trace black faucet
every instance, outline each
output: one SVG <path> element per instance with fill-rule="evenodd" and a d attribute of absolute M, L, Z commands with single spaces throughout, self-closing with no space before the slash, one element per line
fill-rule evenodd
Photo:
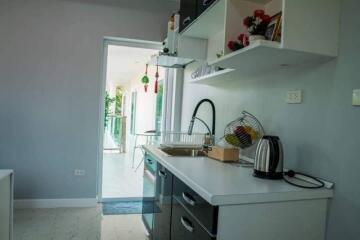
<path fill-rule="evenodd" d="M 200 101 L 196 106 L 191 119 L 188 131 L 189 136 L 190 135 L 192 135 L 194 123 L 196 119 L 203 123 L 207 128 L 209 132 L 210 135 L 215 136 L 215 115 L 216 117 L 215 107 L 214 103 L 210 100 L 208 99 L 204 99 Z M 211 105 L 212 109 L 212 130 L 210 130 L 210 129 L 206 123 L 201 119 L 196 117 L 197 113 L 198 110 L 201 104 L 205 102 L 207 102 Z"/>

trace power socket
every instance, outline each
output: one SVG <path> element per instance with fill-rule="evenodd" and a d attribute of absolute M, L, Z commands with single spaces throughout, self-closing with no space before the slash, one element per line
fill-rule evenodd
<path fill-rule="evenodd" d="M 360 89 L 354 89 L 353 92 L 352 102 L 353 106 L 360 106 Z"/>
<path fill-rule="evenodd" d="M 301 104 L 303 101 L 303 95 L 302 90 L 292 90 L 287 92 L 287 97 L 286 102 L 289 104 Z"/>
<path fill-rule="evenodd" d="M 74 175 L 77 176 L 85 176 L 86 175 L 86 171 L 82 169 L 75 169 L 74 171 Z"/>

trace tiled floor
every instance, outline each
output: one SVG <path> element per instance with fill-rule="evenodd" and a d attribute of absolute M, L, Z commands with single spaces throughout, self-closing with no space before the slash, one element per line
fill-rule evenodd
<path fill-rule="evenodd" d="M 147 240 L 145 229 L 141 220 L 141 215 L 129 215 L 107 216 L 102 216 L 100 207 L 96 208 L 49 209 L 24 209 L 15 211 L 14 228 L 14 240 Z"/>
<path fill-rule="evenodd" d="M 104 153 L 103 162 L 103 179 L 102 184 L 103 198 L 141 198 L 143 195 L 143 163 L 137 171 L 132 167 L 132 159 L 130 153 L 125 154 L 113 153 Z M 142 156 L 139 151 L 136 156 L 135 167 L 140 162 Z"/>

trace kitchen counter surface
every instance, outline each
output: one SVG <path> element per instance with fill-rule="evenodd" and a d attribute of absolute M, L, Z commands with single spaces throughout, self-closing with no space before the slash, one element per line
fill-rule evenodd
<path fill-rule="evenodd" d="M 321 189 L 304 189 L 292 186 L 281 180 L 268 180 L 256 178 L 252 176 L 252 168 L 244 168 L 234 164 L 227 164 L 204 157 L 172 157 L 163 152 L 156 146 L 144 146 L 146 152 L 158 160 L 166 168 L 195 191 L 202 197 L 211 204 L 220 206 L 227 205 L 287 201 L 291 201 L 311 199 L 318 199 L 331 198 L 333 195 L 333 190 L 325 188 Z"/>

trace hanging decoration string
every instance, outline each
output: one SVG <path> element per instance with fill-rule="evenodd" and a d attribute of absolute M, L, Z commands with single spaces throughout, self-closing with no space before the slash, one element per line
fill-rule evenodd
<path fill-rule="evenodd" d="M 148 89 L 149 80 L 148 73 L 148 64 L 146 64 L 146 69 L 145 74 L 141 81 L 142 81 L 143 85 L 144 83 L 144 89 L 146 93 Z"/>
<path fill-rule="evenodd" d="M 156 95 L 158 92 L 158 86 L 159 72 L 158 57 L 157 60 L 157 68 L 155 76 L 156 81 L 155 79 L 155 88 L 154 91 Z"/>

